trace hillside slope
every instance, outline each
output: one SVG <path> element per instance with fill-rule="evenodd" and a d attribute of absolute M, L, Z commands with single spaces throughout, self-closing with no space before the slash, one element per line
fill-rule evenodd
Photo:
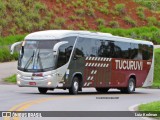
<path fill-rule="evenodd" d="M 0 21 L 0 36 L 7 36 L 13 34 L 22 34 L 35 31 L 49 29 L 66 29 L 97 30 L 102 27 L 119 28 L 124 28 L 126 29 L 134 27 L 147 26 L 155 26 L 160 27 L 160 12 L 155 12 L 132 0 L 27 0 L 23 1 L 15 0 L 8 0 L 0 2 L 0 17 L 2 18 Z"/>

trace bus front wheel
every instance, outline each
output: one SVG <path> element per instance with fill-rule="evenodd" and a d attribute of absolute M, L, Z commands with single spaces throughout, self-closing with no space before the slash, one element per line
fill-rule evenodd
<path fill-rule="evenodd" d="M 69 89 L 69 93 L 72 94 L 77 94 L 79 89 L 79 81 L 78 77 L 74 77 L 73 80 L 71 87 Z"/>
<path fill-rule="evenodd" d="M 46 94 L 48 90 L 48 88 L 44 88 L 38 87 L 38 91 L 42 94 Z"/>

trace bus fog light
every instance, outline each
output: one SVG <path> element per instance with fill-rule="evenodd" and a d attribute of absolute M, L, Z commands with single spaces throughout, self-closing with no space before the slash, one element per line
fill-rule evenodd
<path fill-rule="evenodd" d="M 17 81 L 17 84 L 20 85 L 22 83 L 19 81 Z"/>
<path fill-rule="evenodd" d="M 48 82 L 48 85 L 51 85 L 52 83 L 53 82 Z"/>

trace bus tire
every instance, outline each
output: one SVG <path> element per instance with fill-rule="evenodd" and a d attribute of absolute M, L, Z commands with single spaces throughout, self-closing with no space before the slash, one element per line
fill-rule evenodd
<path fill-rule="evenodd" d="M 109 89 L 110 88 L 96 88 L 97 92 L 102 93 L 107 93 Z"/>
<path fill-rule="evenodd" d="M 44 88 L 38 87 L 38 91 L 42 94 L 46 94 L 48 90 L 48 88 Z"/>
<path fill-rule="evenodd" d="M 72 83 L 71 87 L 69 89 L 69 93 L 74 95 L 77 94 L 78 94 L 79 86 L 79 81 L 78 77 L 74 77 Z"/>
<path fill-rule="evenodd" d="M 135 83 L 135 79 L 134 78 L 130 78 L 128 82 L 128 84 L 127 88 L 125 88 L 121 89 L 121 92 L 124 93 L 128 93 L 129 94 L 134 92 L 135 90 L 135 86 L 136 88 Z"/>

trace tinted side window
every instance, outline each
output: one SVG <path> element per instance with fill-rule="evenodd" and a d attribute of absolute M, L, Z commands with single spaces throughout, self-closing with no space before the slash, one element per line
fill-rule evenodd
<path fill-rule="evenodd" d="M 143 60 L 147 60 L 152 59 L 153 50 L 153 46 L 149 45 L 143 45 L 143 46 L 142 50 Z"/>
<path fill-rule="evenodd" d="M 101 40 L 97 42 L 99 43 L 97 44 L 98 48 L 98 57 L 110 57 L 111 55 L 110 56 L 111 52 L 111 45 L 110 47 L 108 41 Z"/>
<path fill-rule="evenodd" d="M 121 58 L 122 56 L 122 52 L 120 44 L 120 42 L 108 41 L 107 39 L 106 41 L 102 41 L 101 40 L 100 45 L 98 53 L 98 56 L 101 57 L 116 58 Z"/>
<path fill-rule="evenodd" d="M 98 55 L 100 57 L 116 58 L 121 58 L 128 59 L 129 57 L 129 52 L 130 44 L 128 43 L 121 42 L 115 41 L 111 41 L 105 40 L 107 41 L 101 41 L 99 46 Z"/>
<path fill-rule="evenodd" d="M 93 56 L 91 57 L 97 56 L 97 51 L 96 40 L 95 39 L 87 38 L 79 38 L 76 44 L 76 46 L 75 55 L 80 57 Z"/>
<path fill-rule="evenodd" d="M 116 54 L 115 58 L 118 58 L 129 59 L 129 53 L 130 47 L 130 43 L 125 42 L 121 42 L 117 41 L 116 43 L 115 41 L 115 50 Z"/>
<path fill-rule="evenodd" d="M 68 43 L 63 45 L 59 47 L 59 53 L 57 63 L 57 68 L 62 66 L 67 63 L 71 55 L 72 50 L 76 37 L 66 37 L 68 38 L 64 38 L 60 41 L 68 41 Z"/>
<path fill-rule="evenodd" d="M 133 59 L 137 60 L 142 59 L 142 56 L 140 55 L 138 55 L 139 49 L 139 45 L 134 43 L 131 43 L 130 54 L 130 59 Z"/>

